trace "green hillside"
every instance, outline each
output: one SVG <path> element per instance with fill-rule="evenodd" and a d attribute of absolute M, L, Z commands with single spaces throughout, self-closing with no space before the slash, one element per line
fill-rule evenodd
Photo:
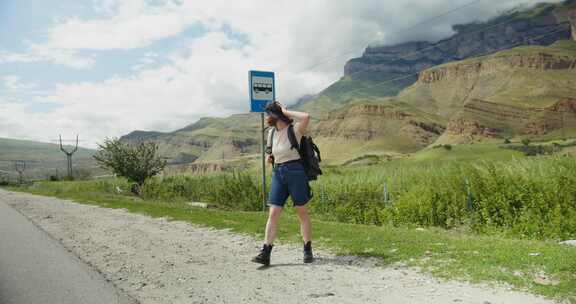
<path fill-rule="evenodd" d="M 55 144 L 23 140 L 0 138 L 0 160 L 20 160 L 43 161 L 59 161 L 66 157 L 60 150 L 59 145 Z M 80 159 L 86 159 L 91 157 L 95 152 L 95 150 L 83 148 L 79 148 L 74 156 Z M 67 149 L 71 149 L 69 146 Z"/>
<path fill-rule="evenodd" d="M 439 139 L 439 143 L 449 143 L 466 142 L 469 137 L 478 138 L 503 138 L 528 137 L 542 140 L 562 137 L 576 137 L 576 57 L 576 41 L 561 41 L 547 47 L 537 46 L 524 46 L 499 52 L 492 55 L 445 64 L 422 72 L 419 81 L 399 95 L 398 99 L 429 113 L 433 113 L 449 120 L 446 134 Z"/>
<path fill-rule="evenodd" d="M 445 121 L 441 117 L 423 112 L 413 106 L 400 102 L 393 98 L 356 98 L 340 109 L 330 112 L 328 116 L 314 125 L 312 134 L 323 152 L 323 157 L 329 164 L 341 164 L 362 155 L 370 155 L 393 156 L 398 154 L 415 152 L 427 146 L 436 140 L 444 130 Z"/>
<path fill-rule="evenodd" d="M 159 153 L 171 159 L 169 163 L 175 165 L 196 162 L 206 163 L 211 162 L 218 163 L 235 159 L 249 157 L 259 152 L 260 148 L 259 142 L 260 116 L 256 114 L 239 114 L 224 118 L 203 118 L 195 123 L 170 133 L 155 134 L 151 132 L 136 131 L 120 138 L 125 141 L 149 140 L 159 143 Z"/>
<path fill-rule="evenodd" d="M 25 178 L 28 179 L 45 178 L 49 175 L 65 176 L 67 165 L 67 159 L 65 154 L 60 151 L 59 145 L 32 141 L 3 138 L 0 138 L 0 173 L 7 173 L 14 180 L 16 173 L 14 160 L 22 160 L 26 161 Z M 92 158 L 96 150 L 80 148 L 73 156 L 73 163 L 75 170 L 84 170 L 84 175 L 91 171 L 91 174 L 104 174 L 104 171 L 98 168 L 95 162 Z M 73 147 L 65 147 L 68 151 Z"/>
<path fill-rule="evenodd" d="M 353 76 L 345 76 L 324 90 L 314 98 L 299 107 L 299 109 L 311 113 L 313 117 L 325 118 L 330 110 L 337 109 L 352 100 L 361 98 L 395 96 L 403 89 L 414 83 L 417 78 L 415 75 L 394 74 L 380 75 L 370 77 L 369 73 L 360 73 Z"/>

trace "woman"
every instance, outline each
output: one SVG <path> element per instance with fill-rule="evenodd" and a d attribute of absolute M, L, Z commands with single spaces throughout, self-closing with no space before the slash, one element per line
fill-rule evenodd
<path fill-rule="evenodd" d="M 292 125 L 299 145 L 302 137 L 306 132 L 310 119 L 309 114 L 295 111 L 288 111 L 286 107 L 277 102 L 268 105 L 266 109 L 267 116 L 266 118 L 267 124 L 275 129 L 273 134 L 271 154 L 267 158 L 267 162 L 273 166 L 272 182 L 268 201 L 269 211 L 265 234 L 265 240 L 260 253 L 251 261 L 269 266 L 271 252 L 276 234 L 278 222 L 287 198 L 291 197 L 298 215 L 304 244 L 303 263 L 311 263 L 313 258 L 311 243 L 311 224 L 306 205 L 311 198 L 311 194 L 307 176 L 297 149 L 292 149 L 288 134 L 289 127 L 293 122 L 293 118 L 298 121 Z M 268 134 L 269 141 L 272 134 Z"/>

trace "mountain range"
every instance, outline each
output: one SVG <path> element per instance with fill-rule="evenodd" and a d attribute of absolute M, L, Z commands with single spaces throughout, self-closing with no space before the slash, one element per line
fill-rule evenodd
<path fill-rule="evenodd" d="M 327 163 L 340 164 L 363 155 L 398 155 L 420 151 L 425 148 L 441 144 L 467 144 L 477 142 L 499 142 L 517 139 L 547 140 L 565 137 L 576 137 L 576 1 L 570 0 L 560 3 L 539 4 L 529 9 L 509 11 L 488 21 L 454 25 L 454 35 L 438 42 L 416 41 L 388 46 L 368 46 L 361 57 L 349 60 L 344 67 L 344 77 L 316 95 L 303 97 L 296 105 L 295 109 L 310 112 L 314 118 L 310 132 L 319 146 Z M 158 143 L 162 154 L 170 157 L 170 163 L 193 167 L 205 164 L 252 160 L 258 158 L 260 122 L 255 114 L 238 114 L 225 118 L 204 118 L 184 128 L 169 133 L 135 131 L 120 138 L 125 141 L 132 142 L 150 140 Z"/>

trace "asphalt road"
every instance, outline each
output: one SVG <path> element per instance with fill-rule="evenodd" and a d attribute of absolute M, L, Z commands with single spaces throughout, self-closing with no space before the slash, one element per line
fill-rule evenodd
<path fill-rule="evenodd" d="M 0 304 L 78 304 L 105 303 L 132 304 L 137 302 L 118 290 L 111 284 L 105 280 L 101 274 L 92 269 L 64 248 L 61 244 L 22 215 L 11 207 L 0 201 Z"/>

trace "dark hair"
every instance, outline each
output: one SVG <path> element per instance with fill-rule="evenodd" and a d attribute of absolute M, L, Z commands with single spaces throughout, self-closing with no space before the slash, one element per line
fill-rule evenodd
<path fill-rule="evenodd" d="M 294 121 L 283 114 L 280 104 L 276 101 L 273 102 L 269 103 L 265 108 L 267 114 L 278 119 L 290 124 Z"/>

